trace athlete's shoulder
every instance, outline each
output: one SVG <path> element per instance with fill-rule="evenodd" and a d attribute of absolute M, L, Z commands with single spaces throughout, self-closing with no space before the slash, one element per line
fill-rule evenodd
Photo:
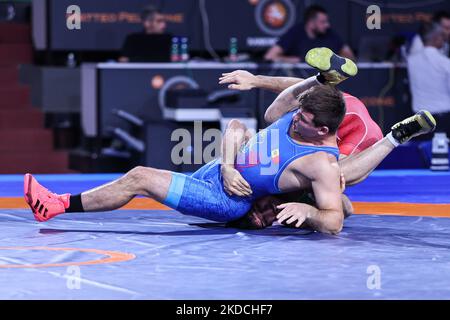
<path fill-rule="evenodd" d="M 319 151 L 303 157 L 297 162 L 295 167 L 296 171 L 310 179 L 316 179 L 320 177 L 327 177 L 332 176 L 339 172 L 339 167 L 337 162 L 336 157 L 327 152 L 323 151 Z"/>

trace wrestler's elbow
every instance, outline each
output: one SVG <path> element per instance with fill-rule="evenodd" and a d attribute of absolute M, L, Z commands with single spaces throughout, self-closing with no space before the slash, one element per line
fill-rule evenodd
<path fill-rule="evenodd" d="M 332 235 L 337 235 L 342 231 L 343 225 L 344 224 L 334 224 L 336 225 L 331 225 L 326 228 L 323 231 L 322 229 L 322 233 L 324 233 Z"/>
<path fill-rule="evenodd" d="M 264 116 L 264 118 L 265 122 L 269 123 L 273 123 L 274 122 L 271 116 L 271 115 L 266 112 Z"/>
<path fill-rule="evenodd" d="M 335 212 L 328 218 L 322 227 L 320 231 L 323 233 L 332 234 L 330 235 L 335 235 L 339 234 L 342 230 L 343 226 L 344 216 L 342 212 Z"/>
<path fill-rule="evenodd" d="M 344 224 L 341 224 L 337 225 L 333 227 L 328 230 L 328 233 L 332 235 L 337 235 L 342 231 L 343 225 Z"/>
<path fill-rule="evenodd" d="M 280 117 L 276 115 L 274 111 L 270 110 L 270 106 L 269 109 L 265 112 L 264 119 L 267 123 L 272 123 L 278 120 L 279 118 Z"/>

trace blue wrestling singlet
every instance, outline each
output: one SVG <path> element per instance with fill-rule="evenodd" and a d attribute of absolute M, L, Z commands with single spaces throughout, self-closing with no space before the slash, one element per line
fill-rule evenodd
<path fill-rule="evenodd" d="M 289 135 L 289 130 L 295 111 L 286 114 L 280 119 L 252 137 L 237 155 L 235 167 L 250 185 L 253 192 L 251 197 L 230 196 L 224 191 L 220 169 L 221 158 L 211 161 L 190 176 L 178 173 L 172 173 L 172 179 L 167 196 L 164 203 L 172 208 L 177 210 L 184 214 L 197 216 L 211 220 L 225 222 L 235 220 L 243 216 L 251 207 L 254 200 L 270 194 L 277 194 L 282 192 L 278 186 L 279 179 L 285 168 L 293 161 L 299 158 L 316 152 L 323 151 L 331 154 L 338 158 L 339 154 L 338 148 L 330 147 L 319 147 L 302 145 L 294 141 Z"/>

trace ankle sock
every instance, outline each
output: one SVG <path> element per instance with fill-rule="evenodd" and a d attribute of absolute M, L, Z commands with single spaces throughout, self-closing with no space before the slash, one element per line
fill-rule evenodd
<path fill-rule="evenodd" d="M 392 132 L 389 132 L 386 136 L 389 141 L 396 147 L 397 147 L 401 144 L 393 137 Z"/>
<path fill-rule="evenodd" d="M 84 210 L 81 199 L 81 194 L 77 194 L 79 195 L 71 195 L 70 198 L 70 204 L 68 208 L 67 207 L 66 212 L 70 213 L 71 212 L 84 212 Z"/>

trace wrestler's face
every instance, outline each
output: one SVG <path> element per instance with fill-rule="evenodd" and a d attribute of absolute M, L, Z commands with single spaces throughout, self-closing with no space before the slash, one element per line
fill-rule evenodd
<path fill-rule="evenodd" d="M 314 121 L 314 116 L 312 113 L 305 111 L 301 108 L 293 115 L 293 127 L 294 131 L 302 137 L 307 138 L 321 138 L 324 134 L 328 133 L 328 128 L 324 127 L 318 127 L 314 124 L 313 119 Z"/>

